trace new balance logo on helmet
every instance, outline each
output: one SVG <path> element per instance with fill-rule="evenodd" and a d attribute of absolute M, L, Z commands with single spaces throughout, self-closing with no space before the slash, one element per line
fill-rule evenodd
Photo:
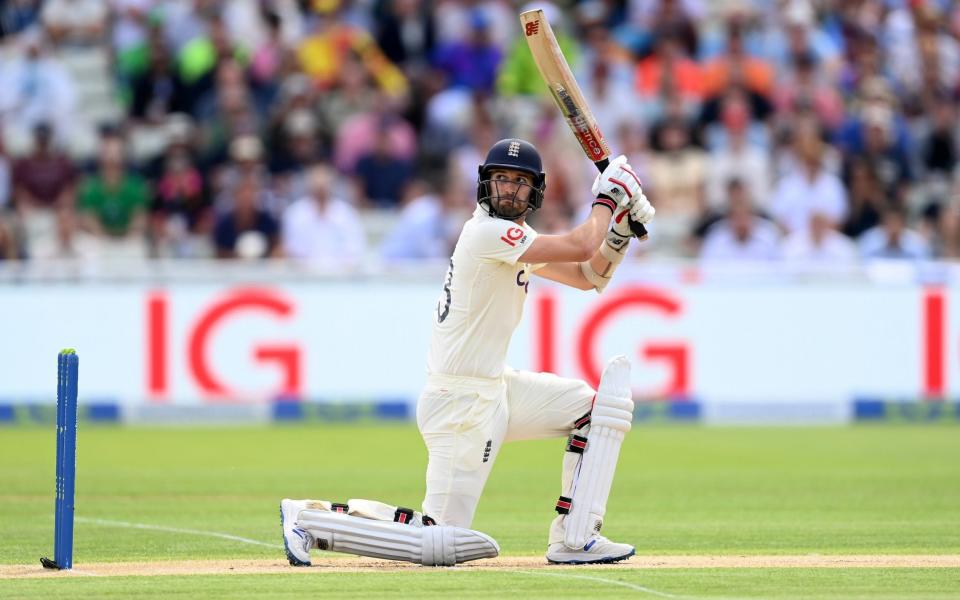
<path fill-rule="evenodd" d="M 520 145 L 519 141 L 514 141 L 509 144 L 507 152 L 508 156 L 515 157 L 519 157 Z"/>

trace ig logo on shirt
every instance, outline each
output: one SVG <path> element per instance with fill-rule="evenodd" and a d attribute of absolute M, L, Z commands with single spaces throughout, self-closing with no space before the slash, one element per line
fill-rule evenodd
<path fill-rule="evenodd" d="M 512 247 L 516 247 L 517 243 L 524 244 L 527 237 L 523 229 L 515 227 L 512 227 L 507 230 L 506 235 L 500 237 L 500 239 Z"/>

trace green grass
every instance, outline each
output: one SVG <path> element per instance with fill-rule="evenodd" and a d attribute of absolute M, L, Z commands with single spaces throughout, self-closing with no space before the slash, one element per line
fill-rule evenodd
<path fill-rule="evenodd" d="M 611 538 L 635 543 L 638 554 L 960 554 L 960 429 L 946 425 L 831 428 L 758 428 L 636 427 L 624 448 L 603 531 Z M 80 425 L 75 563 L 223 558 L 278 558 L 282 550 L 203 536 L 108 527 L 82 519 L 105 519 L 226 533 L 280 546 L 277 503 L 283 496 L 340 499 L 366 497 L 419 508 L 426 456 L 416 430 L 409 426 L 313 426 L 213 429 L 151 429 L 99 427 Z M 634 570 L 570 569 L 563 574 L 612 579 L 686 597 L 955 598 L 960 590 L 960 569 L 746 569 Z M 562 440 L 508 444 L 500 455 L 473 525 L 498 539 L 505 555 L 542 554 L 558 488 Z M 54 430 L 0 427 L 0 564 L 35 564 L 40 555 L 51 555 L 53 538 Z M 0 595 L 129 595 L 266 596 L 331 590 L 332 574 L 282 576 L 2 579 Z M 530 597 L 555 597 L 573 588 L 597 595 L 643 594 L 634 588 L 547 575 L 443 571 L 335 575 L 338 596 L 380 596 L 398 590 L 412 597 L 477 595 L 499 589 Z"/>
<path fill-rule="evenodd" d="M 4 598 L 39 597 L 99 598 L 126 597 L 280 598 L 302 599 L 312 596 L 358 598 L 497 598 L 507 596 L 554 599 L 563 597 L 654 598 L 669 594 L 681 600 L 735 598 L 849 600 L 956 599 L 960 574 L 953 569 L 706 569 L 610 571 L 575 568 L 561 571 L 485 572 L 452 572 L 448 570 L 398 573 L 289 575 L 242 575 L 230 576 L 79 578 L 54 581 L 36 580 L 9 580 L 3 582 Z"/>

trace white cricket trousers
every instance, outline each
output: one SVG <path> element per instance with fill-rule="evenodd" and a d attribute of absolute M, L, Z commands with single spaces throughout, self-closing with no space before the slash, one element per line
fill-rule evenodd
<path fill-rule="evenodd" d="M 575 422 L 591 410 L 595 391 L 582 381 L 562 378 L 552 374 L 520 371 L 507 368 L 500 379 L 488 379 L 430 375 L 417 405 L 417 423 L 429 453 L 423 511 L 441 524 L 469 528 L 486 481 L 503 441 L 566 437 L 573 431 Z M 565 494 L 571 484 L 573 464 L 564 459 L 562 490 Z"/>

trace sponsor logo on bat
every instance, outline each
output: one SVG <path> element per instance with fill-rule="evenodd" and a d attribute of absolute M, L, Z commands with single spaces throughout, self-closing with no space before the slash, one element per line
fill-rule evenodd
<path fill-rule="evenodd" d="M 564 107 L 568 122 L 586 152 L 590 155 L 599 158 L 605 154 L 600 137 L 592 129 L 573 98 L 562 85 L 556 85 L 554 92 L 562 107 Z"/>
<path fill-rule="evenodd" d="M 528 37 L 539 34 L 539 20 L 535 20 L 537 21 L 532 21 L 525 24 L 525 35 Z"/>

